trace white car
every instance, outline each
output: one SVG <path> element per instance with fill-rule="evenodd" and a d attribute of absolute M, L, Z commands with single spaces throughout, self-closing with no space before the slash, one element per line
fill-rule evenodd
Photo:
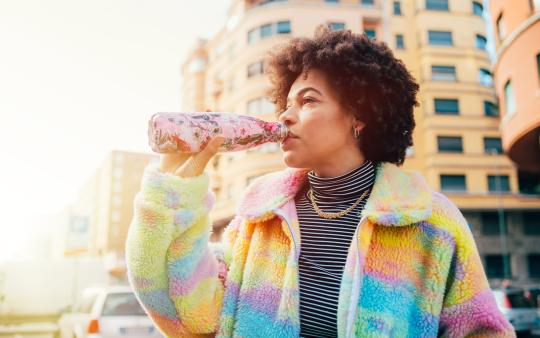
<path fill-rule="evenodd" d="M 82 301 L 77 305 L 73 311 L 65 313 L 61 316 L 58 323 L 59 329 L 59 337 L 64 338 L 118 338 L 123 337 L 144 338 L 151 338 L 164 337 L 153 324 L 140 305 L 131 289 L 126 286 L 117 286 L 119 287 L 96 288 L 88 289 L 83 292 Z"/>
<path fill-rule="evenodd" d="M 533 302 L 529 299 L 527 297 L 524 289 L 515 287 L 496 289 L 492 290 L 498 306 L 501 311 L 513 326 L 517 333 L 526 335 L 540 328 L 540 319 L 538 311 Z"/>

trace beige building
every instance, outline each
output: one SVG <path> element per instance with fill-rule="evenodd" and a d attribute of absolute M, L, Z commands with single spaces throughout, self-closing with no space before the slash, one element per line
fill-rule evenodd
<path fill-rule="evenodd" d="M 125 242 L 129 225 L 133 216 L 133 203 L 135 195 L 139 190 L 143 171 L 145 166 L 152 161 L 158 159 L 157 155 L 153 154 L 118 151 L 112 151 L 106 157 L 96 171 L 81 188 L 76 202 L 61 215 L 62 230 L 60 236 L 62 243 L 56 247 L 65 256 L 82 255 L 103 257 L 107 268 L 110 273 L 123 278 L 125 270 L 124 254 L 125 250 Z"/>
<path fill-rule="evenodd" d="M 491 72 L 492 66 L 486 50 L 487 34 L 482 1 L 458 0 L 368 0 L 342 1 L 304 0 L 259 1 L 233 0 L 229 9 L 227 25 L 208 41 L 199 41 L 183 67 L 184 84 L 183 107 L 184 111 L 229 111 L 256 116 L 266 120 L 273 120 L 274 106 L 263 96 L 270 83 L 263 73 L 265 53 L 274 46 L 296 36 L 312 36 L 316 25 L 328 24 L 335 29 L 349 29 L 387 43 L 420 83 L 419 100 L 421 104 L 415 111 L 417 126 L 413 137 L 415 146 L 410 149 L 404 168 L 420 171 L 433 188 L 443 192 L 459 206 L 469 221 L 481 252 L 488 275 L 496 283 L 505 276 L 505 262 L 508 262 L 508 275 L 518 282 L 527 282 L 540 277 L 540 256 L 536 254 L 534 244 L 540 240 L 540 197 L 520 192 L 516 165 L 503 153 L 497 99 Z M 217 195 L 217 204 L 213 212 L 215 239 L 234 212 L 234 207 L 241 193 L 254 177 L 284 168 L 278 145 L 269 144 L 246 152 L 222 153 L 212 164 L 213 187 Z M 509 236 L 500 236 L 501 232 L 507 232 Z"/>

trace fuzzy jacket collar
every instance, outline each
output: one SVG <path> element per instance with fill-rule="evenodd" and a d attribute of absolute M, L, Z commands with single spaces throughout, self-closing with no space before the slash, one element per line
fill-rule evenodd
<path fill-rule="evenodd" d="M 431 215 L 432 207 L 432 192 L 423 178 L 418 173 L 405 171 L 393 164 L 387 163 L 382 163 L 377 166 L 374 186 L 361 215 L 375 223 L 388 226 L 404 226 L 425 220 Z M 281 207 L 289 201 L 293 200 L 295 196 L 307 181 L 308 169 L 287 168 L 281 171 L 269 174 L 256 179 L 246 190 L 237 207 L 237 214 L 251 220 L 263 219 L 273 215 L 273 210 Z"/>

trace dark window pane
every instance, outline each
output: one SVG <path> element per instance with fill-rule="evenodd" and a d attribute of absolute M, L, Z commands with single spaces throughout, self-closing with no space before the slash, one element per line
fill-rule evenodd
<path fill-rule="evenodd" d="M 540 254 L 529 254 L 527 258 L 528 263 L 529 277 L 532 278 L 540 278 Z"/>
<path fill-rule="evenodd" d="M 438 114 L 446 114 L 457 115 L 459 112 L 459 107 L 458 100 L 456 99 L 435 99 L 434 104 L 435 102 L 435 112 Z"/>
<path fill-rule="evenodd" d="M 485 153 L 491 154 L 495 153 L 498 154 L 502 154 L 503 152 L 502 147 L 502 143 L 500 138 L 486 137 L 484 137 L 484 149 Z"/>
<path fill-rule="evenodd" d="M 393 4 L 393 11 L 394 15 L 402 15 L 401 8 L 401 3 L 398 1 L 394 1 Z"/>
<path fill-rule="evenodd" d="M 485 255 L 485 264 L 486 274 L 488 278 L 504 278 L 505 276 L 504 270 L 503 255 L 497 254 L 490 255 Z M 507 261 L 510 265 L 510 259 L 509 255 L 506 255 Z M 510 277 L 511 275 L 511 267 L 508 267 Z"/>
<path fill-rule="evenodd" d="M 482 16 L 483 14 L 483 5 L 481 3 L 474 1 L 473 2 L 473 14 L 475 15 Z"/>
<path fill-rule="evenodd" d="M 497 105 L 489 101 L 484 101 L 484 114 L 487 116 L 499 116 L 499 111 Z"/>
<path fill-rule="evenodd" d="M 454 66 L 432 66 L 432 80 L 441 81 L 455 81 L 456 79 L 456 71 Z"/>
<path fill-rule="evenodd" d="M 536 55 L 537 67 L 538 76 L 540 77 L 540 53 Z"/>
<path fill-rule="evenodd" d="M 466 180 L 465 175 L 441 175 L 440 177 L 441 189 L 443 191 L 458 192 L 462 192 L 466 191 Z"/>
<path fill-rule="evenodd" d="M 539 236 L 540 234 L 540 211 L 526 211 L 522 213 L 523 229 L 523 233 L 526 235 L 532 235 Z"/>
<path fill-rule="evenodd" d="M 291 26 L 290 21 L 279 21 L 277 24 L 277 33 L 280 34 L 287 34 L 291 32 Z"/>
<path fill-rule="evenodd" d="M 487 41 L 486 37 L 485 37 L 481 35 L 476 35 L 476 47 L 480 49 L 485 50 L 486 48 Z"/>
<path fill-rule="evenodd" d="M 376 31 L 372 29 L 365 29 L 364 32 L 365 35 L 372 39 L 374 39 L 376 36 Z"/>
<path fill-rule="evenodd" d="M 326 3 L 337 3 L 340 1 L 338 0 L 325 0 Z"/>
<path fill-rule="evenodd" d="M 403 49 L 405 48 L 404 43 L 404 39 L 403 35 L 399 34 L 397 35 L 396 36 L 396 48 L 399 49 Z"/>
<path fill-rule="evenodd" d="M 437 137 L 438 144 L 438 148 L 439 152 L 455 152 L 459 153 L 463 152 L 462 143 L 462 138 L 460 137 L 448 137 L 441 136 Z"/>
<path fill-rule="evenodd" d="M 488 188 L 489 192 L 510 192 L 509 180 L 509 176 L 505 175 L 488 175 Z"/>
<path fill-rule="evenodd" d="M 341 30 L 345 29 L 345 23 L 337 22 L 331 22 L 329 25 L 332 30 Z"/>
<path fill-rule="evenodd" d="M 452 37 L 452 33 L 447 31 L 428 31 L 428 41 L 430 45 L 452 46 L 453 44 Z"/>
<path fill-rule="evenodd" d="M 374 0 L 361 0 L 361 4 L 364 5 L 374 5 Z"/>
<path fill-rule="evenodd" d="M 426 0 L 426 9 L 433 10 L 437 10 L 448 11 L 449 9 L 448 4 L 448 0 Z"/>
<path fill-rule="evenodd" d="M 507 232 L 507 225 L 506 227 L 507 221 L 506 214 L 503 213 L 503 218 L 500 224 L 499 213 L 495 211 L 491 212 L 481 212 L 481 220 L 482 224 L 481 227 L 481 231 L 482 235 L 500 235 L 501 231 L 506 234 Z"/>
<path fill-rule="evenodd" d="M 521 171 L 518 171 L 519 190 L 521 194 L 534 195 L 540 195 L 540 174 Z"/>

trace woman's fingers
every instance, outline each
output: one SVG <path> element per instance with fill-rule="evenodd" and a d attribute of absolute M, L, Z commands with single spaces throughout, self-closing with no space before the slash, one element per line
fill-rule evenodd
<path fill-rule="evenodd" d="M 159 167 L 161 172 L 168 173 L 173 173 L 193 155 L 188 153 L 169 153 L 165 154 L 160 154 L 160 165 Z"/>
<path fill-rule="evenodd" d="M 190 177 L 197 176 L 203 173 L 206 166 L 213 156 L 218 153 L 221 145 L 225 141 L 225 137 L 221 136 L 217 136 L 212 138 L 205 148 L 199 152 L 195 154 L 183 165 L 175 171 L 175 174 L 181 177 Z"/>

